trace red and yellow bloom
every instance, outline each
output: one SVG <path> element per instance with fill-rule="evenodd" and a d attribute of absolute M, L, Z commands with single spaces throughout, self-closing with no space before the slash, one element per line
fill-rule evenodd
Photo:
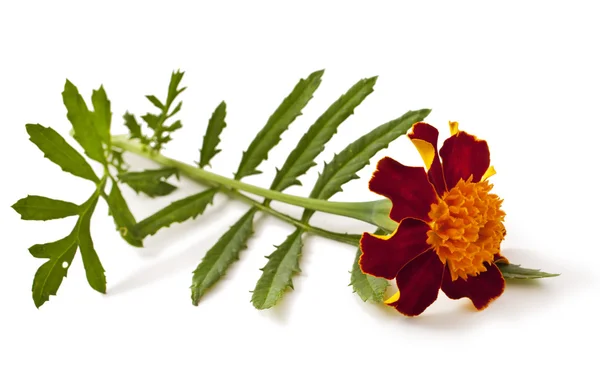
<path fill-rule="evenodd" d="M 416 123 L 408 135 L 421 155 L 427 168 L 406 166 L 390 158 L 381 159 L 369 184 L 371 190 L 390 199 L 393 205 L 389 217 L 399 223 L 394 233 L 386 237 L 366 233 L 362 235 L 360 265 L 363 272 L 379 277 L 396 280 L 399 292 L 386 302 L 405 315 L 412 316 L 419 315 L 436 300 L 440 287 L 450 299 L 470 298 L 477 309 L 482 310 L 503 293 L 505 281 L 495 262 L 507 260 L 500 255 L 500 245 L 506 233 L 503 223 L 505 214 L 501 209 L 502 200 L 496 195 L 490 193 L 492 186 L 486 179 L 496 172 L 490 165 L 490 155 L 487 143 L 458 129 L 458 123 L 450 122 L 451 135 L 437 152 L 438 130 L 427 123 Z"/>

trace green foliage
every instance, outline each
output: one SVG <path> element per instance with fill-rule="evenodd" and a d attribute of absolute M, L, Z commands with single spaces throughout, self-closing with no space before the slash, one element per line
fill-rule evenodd
<path fill-rule="evenodd" d="M 138 139 L 141 143 L 149 146 L 153 149 L 157 151 L 161 150 L 165 145 L 172 140 L 171 134 L 182 127 L 182 123 L 178 120 L 169 124 L 165 123 L 181 110 L 182 102 L 180 102 L 172 109 L 172 105 L 177 97 L 186 89 L 185 87 L 179 88 L 179 85 L 185 73 L 178 71 L 172 73 L 166 100 L 162 103 L 155 95 L 147 95 L 146 97 L 155 107 L 159 109 L 159 113 L 147 113 L 141 117 L 153 132 L 151 136 L 144 135 L 141 127 L 133 114 L 126 112 L 124 116 L 125 124 L 129 130 L 131 138 Z"/>
<path fill-rule="evenodd" d="M 142 192 L 151 197 L 168 195 L 174 191 L 177 187 L 165 181 L 174 174 L 178 177 L 178 170 L 174 168 L 162 168 L 155 170 L 146 170 L 138 172 L 127 172 L 118 175 L 119 180 L 132 188 L 137 193 Z"/>
<path fill-rule="evenodd" d="M 83 98 L 79 93 L 76 87 L 67 79 L 62 95 L 64 104 L 67 109 L 67 116 L 73 127 L 74 137 L 90 158 L 102 163 L 106 163 L 100 133 L 97 127 L 96 117 L 101 118 L 101 124 L 106 125 L 106 106 L 101 101 L 102 97 L 100 92 L 97 96 L 98 104 L 102 106 L 102 109 L 97 116 L 94 112 L 90 112 Z M 110 114 L 110 105 L 108 109 Z M 105 130 L 103 127 L 102 134 Z"/>
<path fill-rule="evenodd" d="M 282 297 L 286 289 L 293 288 L 292 278 L 293 274 L 300 272 L 299 264 L 302 248 L 302 230 L 297 229 L 290 235 L 286 239 L 272 254 L 267 257 L 268 261 L 265 267 L 261 269 L 263 273 L 254 290 L 252 296 L 252 302 L 255 308 L 260 309 L 267 309 L 275 305 Z"/>
<path fill-rule="evenodd" d="M 184 91 L 187 87 L 179 88 L 179 85 L 183 77 L 184 72 L 177 71 L 172 73 L 168 91 L 167 99 L 165 104 L 168 109 L 172 104 L 180 93 Z"/>
<path fill-rule="evenodd" d="M 97 183 L 99 180 L 89 164 L 78 152 L 65 141 L 63 137 L 51 128 L 42 126 L 38 124 L 27 124 L 26 129 L 30 137 L 30 141 L 34 143 L 44 154 L 44 156 L 67 172 L 82 178 L 90 180 Z"/>
<path fill-rule="evenodd" d="M 133 114 L 126 112 L 123 117 L 124 118 L 126 127 L 129 129 L 130 134 L 130 138 L 135 139 L 139 139 L 142 144 L 149 144 L 149 139 L 142 134 L 142 130 L 141 126 L 138 122 Z"/>
<path fill-rule="evenodd" d="M 521 267 L 520 265 L 510 264 L 497 263 L 497 265 L 501 271 L 505 279 L 517 280 L 518 279 L 525 280 L 542 278 L 553 277 L 559 276 L 561 274 L 556 274 L 543 272 L 538 269 L 530 269 Z"/>
<path fill-rule="evenodd" d="M 61 256 L 73 243 L 75 235 L 73 233 L 59 240 L 52 242 L 34 245 L 29 248 L 29 251 L 33 257 L 40 258 L 55 258 Z"/>
<path fill-rule="evenodd" d="M 344 122 L 349 116 L 353 114 L 354 110 L 373 90 L 377 77 L 367 78 L 359 81 L 329 107 L 316 121 L 303 136 L 296 147 L 290 154 L 280 170 L 278 170 L 275 178 L 271 186 L 271 190 L 282 191 L 293 185 L 301 185 L 297 178 L 306 173 L 313 166 L 317 164 L 313 160 L 323 151 L 327 142 L 332 138 L 340 124 Z"/>
<path fill-rule="evenodd" d="M 226 126 L 225 118 L 226 116 L 226 104 L 223 100 L 217 107 L 213 113 L 209 121 L 200 152 L 200 156 L 199 167 L 202 168 L 209 165 L 211 159 L 222 150 L 216 149 L 220 141 L 219 137 L 222 131 Z"/>
<path fill-rule="evenodd" d="M 75 233 L 71 233 L 70 235 L 61 240 L 51 243 L 33 246 L 29 250 L 46 256 L 50 259 L 39 267 L 34 277 L 32 288 L 32 296 L 36 307 L 39 308 L 48 300 L 51 295 L 56 295 L 64 277 L 65 277 L 77 251 L 77 241 Z M 39 250 L 41 246 L 45 246 L 42 252 Z"/>
<path fill-rule="evenodd" d="M 281 135 L 302 111 L 320 84 L 324 70 L 311 73 L 306 79 L 301 79 L 290 94 L 286 97 L 277 109 L 270 117 L 263 129 L 258 133 L 243 155 L 239 166 L 234 179 L 239 180 L 247 176 L 262 173 L 256 169 L 262 161 L 266 160 L 269 152 L 273 147 L 279 143 Z"/>
<path fill-rule="evenodd" d="M 208 289 L 212 286 L 224 275 L 231 264 L 239 259 L 240 251 L 246 248 L 247 242 L 253 233 L 253 219 L 257 210 L 254 206 L 238 220 L 217 242 L 206 254 L 194 272 L 191 289 L 192 291 L 192 301 L 194 305 L 198 305 L 200 299 Z"/>
<path fill-rule="evenodd" d="M 305 173 L 315 164 L 314 160 L 324 149 L 326 144 L 336 132 L 338 127 L 353 113 L 355 108 L 373 91 L 373 87 L 376 81 L 376 76 L 368 79 L 362 79 L 355 84 L 323 113 L 302 137 L 297 146 L 291 153 L 280 170 L 278 170 L 270 190 L 282 191 L 293 185 L 300 184 L 297 178 Z M 256 286 L 257 290 L 269 289 L 253 298 L 254 306 L 260 309 L 269 308 L 275 305 L 283 296 L 286 289 L 291 288 L 293 283 L 292 278 L 294 274 L 300 271 L 299 263 L 302 252 L 299 246 L 294 266 L 290 266 L 291 256 L 287 257 L 288 260 L 283 260 L 279 250 L 287 247 L 284 242 L 272 256 L 275 260 L 270 260 Z M 297 233 L 300 240 L 303 232 L 300 228 L 293 233 Z M 273 274 L 277 274 L 276 279 Z"/>
<path fill-rule="evenodd" d="M 377 303 L 383 302 L 386 289 L 389 285 L 388 281 L 383 278 L 378 278 L 368 274 L 363 273 L 359 264 L 359 260 L 362 253 L 360 246 L 357 251 L 351 272 L 351 285 L 353 289 L 364 302 L 370 300 Z M 374 234 L 377 235 L 385 235 L 386 233 L 381 229 L 377 229 Z"/>
<path fill-rule="evenodd" d="M 106 293 L 106 284 L 105 271 L 95 250 L 90 231 L 90 222 L 98 200 L 99 194 L 97 190 L 88 201 L 82 205 L 82 211 L 76 227 L 78 243 L 88 282 L 92 288 L 99 292 Z"/>
<path fill-rule="evenodd" d="M 167 227 L 176 222 L 180 223 L 189 219 L 193 219 L 202 214 L 207 206 L 212 203 L 213 198 L 217 191 L 216 189 L 210 189 L 174 202 L 151 216 L 139 222 L 132 230 L 133 235 L 138 239 L 142 239 L 149 235 L 152 235 L 162 228 Z"/>
<path fill-rule="evenodd" d="M 378 152 L 383 149 L 388 147 L 391 142 L 408 131 L 414 123 L 421 121 L 430 113 L 429 109 L 414 111 L 410 111 L 399 118 L 386 123 L 378 127 L 355 141 L 334 157 L 330 163 L 326 163 L 310 195 L 310 198 L 324 199 L 328 199 L 336 193 L 342 191 L 342 186 L 349 181 L 358 178 L 357 172 L 370 163 L 370 159 Z M 303 215 L 303 220 L 308 220 L 314 211 L 306 209 Z"/>
<path fill-rule="evenodd" d="M 112 217 L 119 232 L 123 239 L 133 246 L 138 247 L 143 247 L 143 241 L 132 234 L 132 230 L 136 223 L 136 221 L 127 204 L 120 190 L 116 181 L 112 179 L 112 185 L 110 193 L 106 200 L 109 207 L 109 213 Z"/>
<path fill-rule="evenodd" d="M 46 220 L 59 219 L 79 214 L 79 206 L 70 202 L 63 201 L 40 196 L 36 196 L 28 195 L 28 196 L 18 201 L 11 207 L 20 214 L 23 220 Z"/>
<path fill-rule="evenodd" d="M 78 215 L 79 217 L 73 230 L 67 237 L 53 242 L 33 245 L 29 250 L 33 257 L 49 259 L 40 266 L 34 277 L 32 292 L 35 305 L 39 307 L 49 299 L 50 295 L 55 296 L 79 247 L 89 285 L 103 294 L 106 290 L 105 271 L 95 250 L 90 231 L 91 218 L 100 196 L 104 196 L 104 186 L 109 173 L 103 144 L 111 145 L 110 130 L 111 116 L 110 103 L 103 87 L 92 92 L 93 111 L 89 110 L 85 102 L 75 86 L 67 80 L 62 95 L 64 104 L 67 110 L 67 116 L 73 127 L 74 136 L 89 157 L 104 164 L 105 168 L 104 176 L 99 179 L 83 156 L 72 147 L 55 130 L 36 124 L 27 124 L 26 128 L 32 142 L 44 153 L 45 157 L 61 167 L 64 171 L 96 183 L 96 189 L 88 200 L 81 205 L 40 196 L 28 196 L 18 201 L 12 206 L 25 220 L 48 220 Z M 123 163 L 120 154 L 116 156 L 120 167 Z M 107 153 L 114 161 L 115 155 L 112 151 Z"/>
<path fill-rule="evenodd" d="M 94 108 L 93 116 L 93 120 L 99 136 L 104 143 L 110 145 L 111 140 L 110 133 L 111 119 L 112 121 L 111 104 L 102 85 L 98 90 L 94 90 L 92 94 L 92 104 Z"/>
<path fill-rule="evenodd" d="M 103 267 L 94 248 L 90 232 L 90 221 L 95 208 L 103 185 L 99 184 L 98 188 L 86 202 L 79 207 L 79 218 L 73 230 L 68 236 L 53 242 L 34 245 L 28 249 L 35 258 L 45 258 L 50 259 L 39 267 L 34 278 L 32 289 L 32 294 L 35 305 L 39 307 L 49 300 L 49 296 L 56 294 L 71 265 L 78 246 L 80 250 L 88 282 L 95 290 L 104 293 L 106 289 L 106 280 Z"/>

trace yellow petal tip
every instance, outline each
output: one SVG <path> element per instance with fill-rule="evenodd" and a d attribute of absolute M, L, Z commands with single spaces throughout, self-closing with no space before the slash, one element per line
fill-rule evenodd
<path fill-rule="evenodd" d="M 454 122 L 450 121 L 449 124 L 451 136 L 458 134 L 459 130 L 458 126 L 458 122 Z"/>
<path fill-rule="evenodd" d="M 496 174 L 496 170 L 495 170 L 494 166 L 490 166 L 484 174 L 482 178 L 482 180 L 485 180 L 492 176 Z"/>
<path fill-rule="evenodd" d="M 429 170 L 432 164 L 435 157 L 435 150 L 432 144 L 426 141 L 419 139 L 411 139 L 412 143 L 417 149 L 419 153 L 425 164 L 426 169 Z"/>
<path fill-rule="evenodd" d="M 400 291 L 397 291 L 395 294 L 386 300 L 385 299 L 384 303 L 389 305 L 390 304 L 394 303 L 398 301 L 400 296 Z"/>

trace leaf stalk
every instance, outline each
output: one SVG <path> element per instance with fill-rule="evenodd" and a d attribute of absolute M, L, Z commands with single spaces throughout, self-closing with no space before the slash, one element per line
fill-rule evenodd
<path fill-rule="evenodd" d="M 222 186 L 232 190 L 236 190 L 260 196 L 267 199 L 326 213 L 348 217 L 369 223 L 390 232 L 396 229 L 396 223 L 389 218 L 389 212 L 391 205 L 390 200 L 385 200 L 362 202 L 337 202 L 308 198 L 287 194 L 253 185 L 217 174 L 179 161 L 165 156 L 159 152 L 155 151 L 133 139 L 128 139 L 126 135 L 112 136 L 112 146 L 135 154 L 167 167 L 177 168 L 182 174 L 191 179 L 201 183 Z M 267 211 L 267 207 L 262 205 L 261 210 Z M 253 205 L 257 206 L 258 202 L 254 201 Z"/>

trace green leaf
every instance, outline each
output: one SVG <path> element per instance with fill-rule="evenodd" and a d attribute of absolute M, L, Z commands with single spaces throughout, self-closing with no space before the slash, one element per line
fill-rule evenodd
<path fill-rule="evenodd" d="M 88 282 L 91 287 L 95 290 L 102 293 L 106 293 L 106 282 L 105 271 L 95 250 L 90 231 L 91 218 L 95 209 L 99 195 L 99 191 L 96 191 L 88 201 L 82 205 L 82 213 L 77 224 L 77 239 Z"/>
<path fill-rule="evenodd" d="M 384 300 L 385 292 L 390 283 L 384 278 L 379 278 L 362 272 L 359 264 L 359 260 L 362 252 L 359 246 L 353 265 L 351 273 L 351 285 L 353 289 L 360 297 L 364 301 L 372 300 L 373 302 L 380 303 Z M 377 235 L 385 235 L 386 233 L 381 229 L 377 229 L 374 234 Z"/>
<path fill-rule="evenodd" d="M 520 265 L 498 263 L 496 264 L 501 271 L 505 279 L 535 279 L 540 278 L 555 277 L 561 274 L 556 274 L 543 272 L 538 269 L 530 269 L 521 267 Z"/>
<path fill-rule="evenodd" d="M 112 120 L 111 104 L 102 85 L 98 90 L 94 90 L 92 94 L 92 102 L 94 109 L 93 115 L 95 126 L 103 142 L 110 145 L 111 138 L 110 134 L 111 118 Z"/>
<path fill-rule="evenodd" d="M 336 193 L 342 191 L 342 185 L 353 179 L 359 178 L 356 173 L 366 166 L 374 155 L 381 150 L 388 147 L 391 141 L 406 133 L 411 128 L 414 123 L 421 121 L 431 112 L 428 108 L 416 111 L 410 111 L 398 118 L 382 125 L 356 140 L 335 156 L 329 164 L 326 163 L 322 173 L 320 174 L 310 195 L 311 198 L 324 199 L 328 199 Z M 302 219 L 307 221 L 315 211 L 306 209 L 304 213 Z"/>
<path fill-rule="evenodd" d="M 332 138 L 340 124 L 344 122 L 354 111 L 357 106 L 373 91 L 373 87 L 376 81 L 376 77 L 366 79 L 362 79 L 354 85 L 325 111 L 310 128 L 301 139 L 297 146 L 288 157 L 283 166 L 277 173 L 270 190 L 282 191 L 293 185 L 300 184 L 297 178 L 307 172 L 311 167 L 315 165 L 314 160 L 324 149 L 325 144 Z M 296 271 L 300 271 L 299 263 L 302 252 L 300 248 L 295 259 L 295 271 L 289 270 L 289 262 L 284 260 L 278 262 L 269 260 L 267 267 L 271 273 L 280 273 L 277 284 L 281 286 L 273 292 L 276 298 L 261 302 L 259 298 L 255 305 L 259 308 L 268 308 L 276 304 L 282 296 L 285 288 L 280 285 L 292 284 L 292 277 Z M 275 255 L 276 260 L 281 256 Z M 258 307 L 262 305 L 267 307 Z"/>
<path fill-rule="evenodd" d="M 146 98 L 155 106 L 162 111 L 163 110 L 165 110 L 165 106 L 158 100 L 158 98 L 153 95 L 146 95 Z"/>
<path fill-rule="evenodd" d="M 112 185 L 110 193 L 106 199 L 109 207 L 110 213 L 114 220 L 116 227 L 123 239 L 133 246 L 138 247 L 143 247 L 143 243 L 142 240 L 135 238 L 132 234 L 132 230 L 136 222 L 136 221 L 120 191 L 116 181 L 112 180 Z"/>
<path fill-rule="evenodd" d="M 217 242 L 206 254 L 194 272 L 191 289 L 192 291 L 192 303 L 197 306 L 200 299 L 209 288 L 211 287 L 224 275 L 231 264 L 239 259 L 240 251 L 246 248 L 247 242 L 253 233 L 253 221 L 257 208 L 251 208 L 248 212 L 243 215 Z"/>
<path fill-rule="evenodd" d="M 64 138 L 51 128 L 42 126 L 38 124 L 27 124 L 26 129 L 30 137 L 30 141 L 34 143 L 44 154 L 45 157 L 59 166 L 63 170 L 79 177 L 90 180 L 97 183 L 99 180 L 89 164 L 79 153 L 64 140 Z"/>
<path fill-rule="evenodd" d="M 217 189 L 212 188 L 202 192 L 174 202 L 151 216 L 139 222 L 132 231 L 136 238 L 141 239 L 149 235 L 152 235 L 162 228 L 170 226 L 173 222 L 183 222 L 190 218 L 194 219 L 199 215 L 203 213 L 208 204 L 212 203 L 212 201 Z"/>
<path fill-rule="evenodd" d="M 34 277 L 32 288 L 32 296 L 37 309 L 48 300 L 50 295 L 56 295 L 63 279 L 67 274 L 68 269 L 71 265 L 77 249 L 77 240 L 75 234 L 73 233 L 63 239 L 53 243 L 43 244 L 46 247 L 41 251 L 36 251 L 40 245 L 29 248 L 43 255 L 51 254 L 50 259 L 39 267 Z"/>
<path fill-rule="evenodd" d="M 147 123 L 148 127 L 156 131 L 158 131 L 160 126 L 160 116 L 154 114 L 148 113 L 140 117 Z"/>
<path fill-rule="evenodd" d="M 130 112 L 126 112 L 123 117 L 125 121 L 125 124 L 129 130 L 130 134 L 130 138 L 134 138 L 142 140 L 144 140 L 144 135 L 143 137 L 141 127 L 140 125 L 137 121 L 134 115 L 129 113 Z M 143 144 L 147 144 L 147 142 L 142 141 Z"/>
<path fill-rule="evenodd" d="M 72 244 L 74 240 L 74 234 L 71 234 L 57 241 L 34 245 L 29 248 L 29 251 L 32 256 L 38 258 L 55 258 L 61 256 Z"/>
<path fill-rule="evenodd" d="M 367 78 L 359 81 L 354 85 L 325 111 L 310 128 L 301 139 L 296 147 L 291 153 L 285 162 L 282 168 L 278 171 L 274 180 L 271 186 L 271 190 L 282 191 L 293 185 L 301 185 L 297 178 L 307 172 L 310 168 L 316 164 L 314 160 L 324 149 L 327 142 L 332 138 L 340 124 L 344 122 L 349 116 L 353 114 L 354 110 L 373 90 L 377 77 Z"/>
<path fill-rule="evenodd" d="M 177 187 L 164 181 L 173 175 L 177 175 L 178 170 L 174 168 L 161 168 L 163 169 L 151 170 L 147 170 L 139 172 L 129 172 L 118 175 L 119 180 L 129 186 L 138 193 L 142 192 L 151 197 L 168 195 L 174 191 Z"/>
<path fill-rule="evenodd" d="M 184 87 L 178 90 L 178 87 L 184 75 L 184 72 L 178 71 L 172 73 L 169 86 L 167 99 L 166 103 L 166 107 L 169 108 L 176 98 L 182 92 L 187 88 Z"/>
<path fill-rule="evenodd" d="M 79 214 L 79 206 L 73 203 L 49 198 L 41 196 L 35 196 L 29 195 L 26 197 L 21 199 L 11 206 L 11 207 L 21 215 L 21 219 L 28 220 L 46 220 L 59 219 Z"/>
<path fill-rule="evenodd" d="M 175 108 L 167 115 L 167 119 L 173 116 L 179 112 L 181 110 L 182 106 L 182 102 L 179 102 Z"/>
<path fill-rule="evenodd" d="M 301 112 L 313 95 L 313 94 L 320 84 L 324 70 L 313 72 L 306 79 L 301 79 L 290 94 L 286 97 L 277 109 L 270 117 L 263 129 L 258 133 L 248 148 L 243 154 L 241 162 L 235 175 L 236 181 L 244 177 L 260 173 L 257 168 L 261 162 L 267 159 L 268 153 L 275 145 L 279 143 L 281 135 Z"/>
<path fill-rule="evenodd" d="M 64 104 L 67 109 L 67 116 L 73 127 L 74 133 L 74 137 L 90 158 L 102 163 L 106 163 L 100 135 L 96 127 L 93 113 L 89 111 L 85 102 L 75 86 L 67 79 L 62 95 Z"/>
<path fill-rule="evenodd" d="M 177 120 L 169 126 L 167 127 L 165 127 L 165 131 L 169 132 L 173 132 L 181 128 L 182 128 L 182 124 L 180 120 Z"/>
<path fill-rule="evenodd" d="M 252 296 L 252 302 L 255 308 L 260 309 L 267 309 L 275 305 L 281 298 L 288 287 L 293 290 L 292 275 L 301 271 L 298 264 L 302 249 L 302 236 L 303 232 L 301 229 L 297 229 L 268 257 L 268 261 L 265 267 L 261 269 L 263 273 L 257 283 Z"/>
<path fill-rule="evenodd" d="M 213 113 L 209 121 L 200 152 L 200 156 L 199 167 L 202 168 L 209 164 L 212 158 L 221 151 L 217 147 L 220 141 L 219 137 L 222 131 L 226 126 L 225 118 L 226 116 L 226 104 L 223 100 L 217 107 Z"/>
<path fill-rule="evenodd" d="M 165 196 L 170 194 L 177 189 L 177 187 L 169 183 L 162 181 L 133 181 L 126 184 L 138 193 L 142 192 L 150 197 Z"/>

